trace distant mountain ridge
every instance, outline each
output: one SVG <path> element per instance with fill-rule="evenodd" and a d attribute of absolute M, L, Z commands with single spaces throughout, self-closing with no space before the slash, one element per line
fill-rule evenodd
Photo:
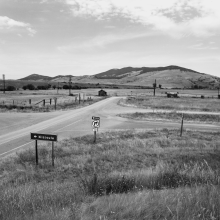
<path fill-rule="evenodd" d="M 32 74 L 28 76 L 20 79 L 18 80 L 26 80 L 31 81 L 35 80 L 40 81 L 44 80 L 48 81 L 53 80 L 58 78 L 71 77 L 69 76 L 73 77 L 75 76 L 69 75 L 60 75 L 53 77 L 46 76 L 37 74 Z"/>
<path fill-rule="evenodd" d="M 36 74 L 31 75 L 21 79 L 20 80 L 45 82 L 49 83 L 64 82 L 68 82 L 70 76 L 73 83 L 107 84 L 112 85 L 120 85 L 143 86 L 151 86 L 156 79 L 158 84 L 162 84 L 163 88 L 212 88 L 218 86 L 220 82 L 220 78 L 203 73 L 198 72 L 193 70 L 178 66 L 170 65 L 171 66 L 159 67 L 126 67 L 119 69 L 113 69 L 93 75 L 76 76 L 68 75 L 59 75 L 54 77 L 44 76 Z"/>
<path fill-rule="evenodd" d="M 112 69 L 105 72 L 100 73 L 95 75 L 96 78 L 101 79 L 106 79 L 121 78 L 125 77 L 124 74 L 135 71 L 140 71 L 139 75 L 140 74 L 143 74 L 149 72 L 161 71 L 168 70 L 178 70 L 187 72 L 200 73 L 193 70 L 177 66 L 171 65 L 172 66 L 160 67 L 143 67 L 139 68 L 127 67 L 119 69 Z"/>
<path fill-rule="evenodd" d="M 32 74 L 28 76 L 20 79 L 18 80 L 51 80 L 52 78 L 52 77 L 40 75 L 38 74 Z"/>

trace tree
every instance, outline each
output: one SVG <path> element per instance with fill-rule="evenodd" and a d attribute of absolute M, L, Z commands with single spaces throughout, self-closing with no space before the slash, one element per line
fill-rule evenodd
<path fill-rule="evenodd" d="M 67 85 L 63 85 L 63 89 L 69 89 L 69 86 Z"/>
<path fill-rule="evenodd" d="M 6 90 L 9 91 L 15 91 L 17 89 L 13 86 L 9 86 L 11 85 L 7 86 Z"/>
<path fill-rule="evenodd" d="M 27 89 L 27 88 L 26 84 L 25 86 L 22 87 L 24 91 L 25 90 Z"/>
<path fill-rule="evenodd" d="M 56 89 L 56 85 L 53 85 L 53 89 Z"/>
<path fill-rule="evenodd" d="M 30 90 L 35 90 L 35 86 L 31 84 L 29 84 L 25 87 Z"/>
<path fill-rule="evenodd" d="M 39 90 L 47 90 L 47 87 L 42 85 L 38 85 L 37 88 Z"/>

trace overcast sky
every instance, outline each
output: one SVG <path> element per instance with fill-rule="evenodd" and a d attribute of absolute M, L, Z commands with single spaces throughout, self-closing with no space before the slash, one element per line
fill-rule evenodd
<path fill-rule="evenodd" d="M 93 75 L 114 68 L 120 68 L 129 66 L 136 67 L 154 67 L 172 65 L 177 65 L 220 77 L 220 0 L 215 0 L 0 0 L 0 74 L 5 74 L 7 79 L 18 79 L 34 73 L 48 76 L 65 75 Z"/>

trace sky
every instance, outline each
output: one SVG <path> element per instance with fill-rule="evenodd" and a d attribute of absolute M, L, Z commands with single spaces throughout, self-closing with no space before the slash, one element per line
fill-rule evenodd
<path fill-rule="evenodd" d="M 0 78 L 2 78 L 1 74 L 5 74 L 6 79 L 18 79 L 33 74 L 37 74 L 49 76 L 66 75 L 91 75 L 100 73 L 110 69 L 128 67 L 154 67 L 176 65 L 220 77 L 220 0 L 214 0 L 0 0 Z"/>

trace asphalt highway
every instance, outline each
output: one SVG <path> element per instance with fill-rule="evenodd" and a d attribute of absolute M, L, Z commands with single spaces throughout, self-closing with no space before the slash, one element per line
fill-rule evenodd
<path fill-rule="evenodd" d="M 34 140 L 30 140 L 30 133 L 57 134 L 59 140 L 70 137 L 75 137 L 93 133 L 91 125 L 92 123 L 92 116 L 96 116 L 100 117 L 100 127 L 98 133 L 108 131 L 114 130 L 129 129 L 143 129 L 180 128 L 180 123 L 175 122 L 153 121 L 142 121 L 127 119 L 116 116 L 116 115 L 121 113 L 144 112 L 150 112 L 146 109 L 140 109 L 131 107 L 127 107 L 121 106 L 116 103 L 122 98 L 118 97 L 112 97 L 86 107 L 78 109 L 66 111 L 67 112 L 56 113 L 53 117 L 49 119 L 45 119 L 38 123 L 19 129 L 19 125 L 15 130 L 4 133 L 0 137 L 0 157 L 3 157 L 24 148 L 34 146 Z M 184 127 L 185 129 L 213 131 L 220 131 L 220 127 L 219 125 L 195 123 L 184 123 Z"/>

